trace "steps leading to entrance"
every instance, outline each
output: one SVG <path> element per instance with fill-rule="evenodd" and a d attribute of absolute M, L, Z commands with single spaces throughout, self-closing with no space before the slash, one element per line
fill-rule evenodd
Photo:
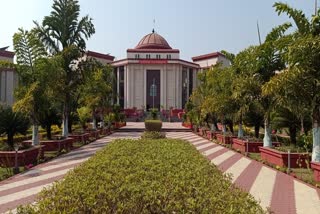
<path fill-rule="evenodd" d="M 123 128 L 116 130 L 116 132 L 143 132 L 146 130 L 143 128 Z M 190 129 L 178 129 L 180 128 L 174 129 L 164 128 L 163 127 L 162 132 L 192 132 L 192 130 Z"/>

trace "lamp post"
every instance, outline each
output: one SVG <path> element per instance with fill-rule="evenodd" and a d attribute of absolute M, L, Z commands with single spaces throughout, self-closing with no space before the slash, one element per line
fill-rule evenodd
<path fill-rule="evenodd" d="M 18 160 L 18 155 L 19 145 L 17 142 L 15 145 L 14 143 L 15 157 L 15 161 L 14 174 L 15 174 L 19 173 Z"/>

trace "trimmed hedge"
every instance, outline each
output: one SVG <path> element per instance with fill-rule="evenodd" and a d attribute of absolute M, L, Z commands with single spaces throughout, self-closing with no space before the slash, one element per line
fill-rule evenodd
<path fill-rule="evenodd" d="M 194 147 L 185 141 L 168 139 L 160 140 L 116 140 L 110 144 L 87 161 L 69 173 L 64 180 L 54 184 L 52 187 L 41 192 L 37 204 L 19 208 L 17 213 L 247 213 L 264 213 L 256 201 L 248 194 L 233 186 L 229 177 L 223 174 L 197 151 Z"/>
<path fill-rule="evenodd" d="M 144 139 L 162 139 L 166 138 L 166 137 L 165 133 L 161 132 L 150 131 L 146 131 L 142 134 L 141 138 Z"/>
<path fill-rule="evenodd" d="M 153 131 L 160 132 L 162 128 L 162 121 L 158 120 L 147 120 L 146 119 L 145 124 L 146 131 Z"/>

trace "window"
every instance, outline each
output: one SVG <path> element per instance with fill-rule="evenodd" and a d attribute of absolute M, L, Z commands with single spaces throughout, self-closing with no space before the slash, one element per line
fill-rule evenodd
<path fill-rule="evenodd" d="M 151 58 L 149 53 L 148 55 L 147 53 L 146 58 L 146 59 L 150 59 Z"/>
<path fill-rule="evenodd" d="M 171 55 L 169 55 L 171 54 L 167 55 L 167 59 L 171 59 Z"/>
<path fill-rule="evenodd" d="M 156 59 L 161 59 L 161 55 L 159 54 L 157 54 L 156 57 Z"/>
<path fill-rule="evenodd" d="M 140 55 L 139 54 L 135 54 L 135 59 L 139 59 L 140 57 Z"/>

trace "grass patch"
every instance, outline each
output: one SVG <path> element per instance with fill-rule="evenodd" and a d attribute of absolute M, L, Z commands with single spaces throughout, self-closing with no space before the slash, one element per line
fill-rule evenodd
<path fill-rule="evenodd" d="M 252 159 L 257 161 L 261 161 L 260 153 L 248 153 L 248 157 Z"/>
<path fill-rule="evenodd" d="M 50 188 L 41 192 L 37 205 L 29 205 L 19 209 L 17 213 L 188 213 L 263 213 L 262 209 L 250 195 L 233 186 L 229 177 L 222 173 L 196 150 L 193 146 L 185 141 L 169 139 L 153 140 L 142 139 L 144 140 L 116 140 L 67 175 L 64 180 L 55 184 Z"/>

